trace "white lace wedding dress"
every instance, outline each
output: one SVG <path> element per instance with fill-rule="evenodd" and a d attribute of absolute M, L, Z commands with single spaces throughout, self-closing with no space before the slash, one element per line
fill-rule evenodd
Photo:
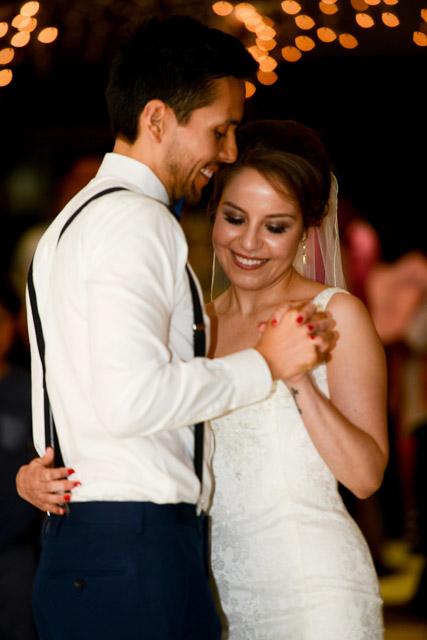
<path fill-rule="evenodd" d="M 337 489 L 337 481 L 316 450 L 305 428 L 292 396 L 285 385 L 279 381 L 270 397 L 264 401 L 233 412 L 212 422 L 216 443 L 214 462 L 216 485 L 212 510 L 212 568 L 222 607 L 227 619 L 224 637 L 234 640 L 376 640 L 383 638 L 382 605 L 378 583 L 368 547 L 359 529 L 346 510 Z M 312 373 L 320 389 L 329 396 L 325 366 L 321 365 Z M 325 289 L 314 300 L 322 310 L 337 289 Z"/>

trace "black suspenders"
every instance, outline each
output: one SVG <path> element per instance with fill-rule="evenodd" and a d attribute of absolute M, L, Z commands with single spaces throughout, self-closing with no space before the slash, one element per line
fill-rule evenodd
<path fill-rule="evenodd" d="M 55 451 L 55 466 L 64 466 L 55 424 L 48 395 L 46 383 L 45 344 L 34 285 L 33 276 L 33 261 L 29 269 L 28 282 L 28 291 L 39 353 L 43 372 L 44 411 L 45 429 L 45 440 L 46 446 L 52 446 Z M 201 303 L 193 277 L 187 265 L 186 269 L 190 284 L 193 306 L 193 343 L 195 356 L 205 356 L 205 340 L 204 321 Z M 194 467 L 197 476 L 202 484 L 204 424 L 199 422 L 195 427 L 195 440 Z M 64 225 L 58 238 L 58 243 L 69 225 L 88 204 L 100 197 L 116 191 L 127 190 L 123 187 L 113 187 L 102 191 L 90 198 L 73 213 Z"/>

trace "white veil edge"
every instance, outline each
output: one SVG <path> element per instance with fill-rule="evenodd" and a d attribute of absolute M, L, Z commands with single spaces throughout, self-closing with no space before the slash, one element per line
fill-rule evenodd
<path fill-rule="evenodd" d="M 310 227 L 305 244 L 307 260 L 304 266 L 302 262 L 302 245 L 300 245 L 294 260 L 293 265 L 296 271 L 305 277 L 332 287 L 346 288 L 345 280 L 342 265 L 338 220 L 338 185 L 335 175 L 331 173 L 331 187 L 328 205 L 328 212 L 319 227 Z"/>
<path fill-rule="evenodd" d="M 331 173 L 331 187 L 328 205 L 328 212 L 319 227 L 310 227 L 306 241 L 306 265 L 302 263 L 302 244 L 301 242 L 293 263 L 294 269 L 306 278 L 319 282 L 328 286 L 346 289 L 346 285 L 342 265 L 338 221 L 338 185 L 335 175 Z M 211 300 L 223 293 L 231 285 L 214 253 L 213 259 L 211 286 Z"/>

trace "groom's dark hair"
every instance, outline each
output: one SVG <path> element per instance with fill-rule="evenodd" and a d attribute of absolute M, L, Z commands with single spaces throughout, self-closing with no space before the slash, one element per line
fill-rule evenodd
<path fill-rule="evenodd" d="M 161 20 L 153 17 L 139 25 L 128 40 L 121 47 L 112 64 L 106 96 L 114 136 L 122 135 L 132 144 L 138 135 L 138 119 L 148 101 L 158 98 L 172 108 L 179 123 L 186 124 L 194 110 L 209 105 L 214 99 L 214 80 L 227 76 L 247 79 L 257 68 L 257 64 L 239 40 L 230 35 L 208 27 L 190 17 L 174 16 Z"/>

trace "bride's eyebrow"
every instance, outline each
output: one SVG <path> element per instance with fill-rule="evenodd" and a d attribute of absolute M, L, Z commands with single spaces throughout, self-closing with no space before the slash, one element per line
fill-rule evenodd
<path fill-rule="evenodd" d="M 225 201 L 221 204 L 228 206 L 237 210 L 241 212 L 242 213 L 246 213 L 246 211 L 242 208 L 230 201 Z"/>

